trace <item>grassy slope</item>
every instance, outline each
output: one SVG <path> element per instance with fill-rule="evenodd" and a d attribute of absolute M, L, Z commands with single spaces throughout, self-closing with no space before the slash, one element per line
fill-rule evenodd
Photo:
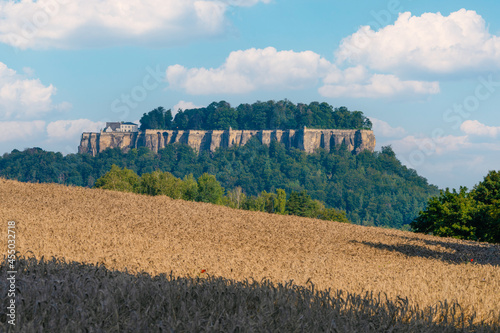
<path fill-rule="evenodd" d="M 343 224 L 311 219 L 237 210 L 214 205 L 100 190 L 68 187 L 51 184 L 28 184 L 0 179 L 0 219 L 4 225 L 1 229 L 0 247 L 6 248 L 6 220 L 17 221 L 17 248 L 23 255 L 30 251 L 38 257 L 63 257 L 67 260 L 92 263 L 101 262 L 110 268 L 135 272 L 143 270 L 153 274 L 172 271 L 177 276 L 197 275 L 203 268 L 211 275 L 240 280 L 250 277 L 259 280 L 266 277 L 276 282 L 283 282 L 293 279 L 296 284 L 305 285 L 309 279 L 319 288 L 342 289 L 349 292 L 362 293 L 366 291 L 384 292 L 391 298 L 398 296 L 408 297 L 412 303 L 422 307 L 446 300 L 457 300 L 467 312 L 476 311 L 479 319 L 498 323 L 498 311 L 500 283 L 500 246 L 419 235 L 407 232 Z"/>

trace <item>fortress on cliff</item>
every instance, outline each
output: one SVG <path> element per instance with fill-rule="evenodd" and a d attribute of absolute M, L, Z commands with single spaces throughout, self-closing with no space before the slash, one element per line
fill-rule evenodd
<path fill-rule="evenodd" d="M 86 132 L 82 134 L 81 141 L 78 149 L 78 153 L 87 153 L 94 156 L 108 148 L 120 148 L 125 152 L 133 148 L 146 147 L 155 152 L 169 144 L 178 143 L 186 144 L 199 152 L 208 151 L 213 152 L 218 148 L 225 148 L 244 145 L 254 136 L 263 144 L 269 145 L 272 139 L 285 144 L 287 148 L 297 148 L 311 154 L 318 148 L 323 148 L 328 151 L 336 145 L 345 144 L 348 150 L 356 154 L 366 149 L 374 151 L 376 141 L 372 130 L 318 129 L 311 129 L 305 128 L 298 130 L 212 130 L 208 131 L 198 130 L 151 130 L 126 132 L 122 131 L 102 131 L 98 133 Z"/>

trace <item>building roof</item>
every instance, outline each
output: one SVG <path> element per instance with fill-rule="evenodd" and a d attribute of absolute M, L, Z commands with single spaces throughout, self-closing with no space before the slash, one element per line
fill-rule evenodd
<path fill-rule="evenodd" d="M 108 128 L 108 127 L 112 129 L 113 130 L 119 129 L 118 128 L 122 125 L 118 122 L 107 122 L 106 124 L 106 128 Z"/>
<path fill-rule="evenodd" d="M 137 124 L 130 122 L 125 122 L 121 124 L 126 125 L 136 125 L 137 127 Z"/>

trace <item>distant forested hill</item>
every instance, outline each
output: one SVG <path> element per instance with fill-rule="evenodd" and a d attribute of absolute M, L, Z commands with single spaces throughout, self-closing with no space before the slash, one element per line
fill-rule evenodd
<path fill-rule="evenodd" d="M 329 152 L 321 150 L 311 155 L 296 149 L 287 149 L 280 143 L 272 141 L 270 146 L 263 145 L 256 139 L 252 139 L 244 146 L 218 150 L 211 155 L 204 153 L 198 154 L 187 145 L 173 144 L 161 150 L 156 154 L 146 148 L 134 149 L 125 154 L 119 149 L 109 149 L 95 157 L 85 154 L 71 154 L 64 156 L 59 153 L 47 152 L 35 147 L 22 151 L 15 150 L 0 157 L 0 176 L 27 182 L 51 182 L 84 186 L 93 186 L 96 180 L 111 169 L 112 164 L 131 169 L 140 175 L 156 170 L 167 171 L 180 178 L 192 173 L 196 178 L 205 172 L 213 174 L 227 191 L 240 186 L 247 195 L 257 195 L 264 190 L 271 192 L 279 188 L 283 189 L 287 192 L 307 190 L 313 199 L 317 199 L 325 203 L 329 207 L 345 210 L 352 223 L 399 228 L 410 223 L 426 205 L 428 198 L 439 194 L 437 187 L 428 184 L 427 180 L 401 164 L 390 147 L 383 147 L 381 152 L 373 152 L 365 151 L 357 155 L 352 155 L 341 144 L 335 151 Z"/>
<path fill-rule="evenodd" d="M 150 129 L 207 130 L 226 130 L 230 128 L 244 130 L 285 129 L 298 129 L 304 127 L 322 129 L 371 129 L 372 125 L 371 121 L 363 115 L 362 111 L 349 111 L 346 107 L 334 108 L 326 103 L 313 102 L 308 105 L 301 103 L 295 104 L 287 100 L 275 102 L 271 100 L 266 102 L 256 102 L 252 104 L 241 104 L 235 108 L 225 101 L 215 102 L 206 107 L 194 109 L 180 110 L 173 119 L 171 110 L 166 110 L 162 107 L 157 108 L 142 116 L 140 130 Z"/>

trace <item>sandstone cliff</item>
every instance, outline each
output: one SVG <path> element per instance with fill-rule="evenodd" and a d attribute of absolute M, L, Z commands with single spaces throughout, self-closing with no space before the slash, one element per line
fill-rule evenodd
<path fill-rule="evenodd" d="M 186 131 L 168 130 L 148 130 L 139 132 L 83 133 L 78 151 L 80 153 L 88 153 L 94 156 L 108 148 L 120 148 L 125 151 L 132 148 L 147 147 L 155 152 L 169 144 L 176 143 L 186 144 L 198 151 L 214 151 L 218 148 L 224 148 L 246 144 L 253 137 L 258 138 L 261 143 L 269 145 L 272 139 L 284 143 L 286 147 L 293 147 L 311 153 L 318 148 L 323 148 L 329 151 L 332 147 L 344 143 L 349 151 L 357 154 L 366 149 L 373 151 L 375 147 L 375 137 L 372 131 L 368 130 L 311 129 L 304 128 L 300 130 L 217 130 L 212 131 L 190 130 Z"/>

